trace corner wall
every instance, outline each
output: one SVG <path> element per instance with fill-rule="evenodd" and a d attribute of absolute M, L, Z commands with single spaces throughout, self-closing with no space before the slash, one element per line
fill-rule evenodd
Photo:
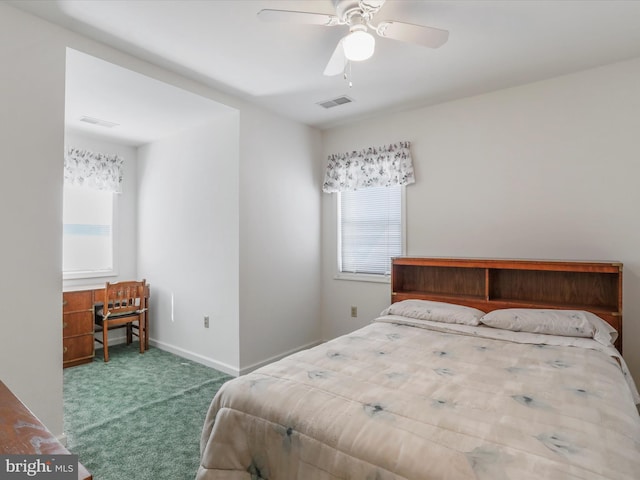
<path fill-rule="evenodd" d="M 139 148 L 138 271 L 151 283 L 150 316 L 150 337 L 155 345 L 230 373 L 237 373 L 239 361 L 239 312 L 238 165 L 239 129 L 237 113 L 230 113 L 205 124 Z M 204 315 L 210 316 L 210 328 L 204 328 Z"/>
<path fill-rule="evenodd" d="M 319 161 L 321 157 L 320 131 L 271 114 L 262 110 L 246 108 L 241 115 L 240 214 L 240 372 L 245 373 L 257 367 L 300 349 L 320 343 L 320 243 L 321 185 Z"/>
<path fill-rule="evenodd" d="M 407 255 L 553 259 L 616 260 L 624 263 L 624 356 L 636 380 L 640 383 L 640 264 L 640 224 L 637 220 L 640 202 L 638 144 L 640 128 L 640 58 L 514 88 L 406 112 L 382 116 L 324 132 L 324 159 L 328 154 L 401 140 L 411 140 L 417 183 L 407 187 Z M 336 216 L 333 196 L 323 194 L 323 337 L 327 339 L 354 329 L 373 319 L 390 301 L 390 285 L 334 280 L 336 251 Z M 358 305 L 359 319 L 349 318 L 349 305 Z"/>

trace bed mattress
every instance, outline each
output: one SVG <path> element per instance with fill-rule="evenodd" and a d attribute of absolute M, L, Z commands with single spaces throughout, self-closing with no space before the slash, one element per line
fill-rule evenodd
<path fill-rule="evenodd" d="M 353 333 L 289 357 L 226 383 L 214 398 L 207 414 L 201 440 L 202 460 L 197 480 L 374 479 L 476 480 L 579 479 L 637 480 L 640 476 L 640 420 L 635 405 L 635 389 L 613 347 L 608 350 L 590 339 L 580 339 L 580 345 L 568 346 L 548 335 L 518 338 L 517 334 L 484 335 L 481 327 L 464 327 L 461 332 L 387 315 Z"/>

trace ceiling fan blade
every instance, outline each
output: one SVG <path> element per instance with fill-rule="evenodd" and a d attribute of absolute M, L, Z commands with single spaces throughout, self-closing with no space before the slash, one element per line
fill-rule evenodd
<path fill-rule="evenodd" d="M 308 12 L 304 12 L 280 10 L 264 9 L 257 13 L 260 20 L 268 22 L 280 22 L 329 26 L 339 25 L 339 20 L 337 16 L 333 15 Z"/>
<path fill-rule="evenodd" d="M 444 44 L 448 39 L 449 31 L 431 27 L 418 25 L 394 21 L 383 21 L 376 27 L 376 31 L 379 36 L 416 44 L 432 48 L 437 48 Z"/>
<path fill-rule="evenodd" d="M 341 39 L 338 44 L 331 57 L 323 73 L 326 76 L 332 76 L 340 74 L 344 72 L 347 63 L 347 59 L 344 52 L 343 43 L 343 39 Z"/>

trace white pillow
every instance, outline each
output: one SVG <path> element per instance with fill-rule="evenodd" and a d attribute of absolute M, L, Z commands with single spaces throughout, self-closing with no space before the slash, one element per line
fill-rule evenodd
<path fill-rule="evenodd" d="M 394 303 L 381 312 L 381 315 L 397 315 L 415 319 L 428 320 L 438 322 L 471 325 L 479 325 L 484 312 L 475 308 L 442 302 L 422 300 L 406 300 Z"/>
<path fill-rule="evenodd" d="M 482 317 L 481 323 L 491 327 L 514 331 L 555 335 L 592 338 L 605 345 L 612 345 L 618 335 L 617 331 L 601 318 L 590 312 L 578 310 L 532 309 L 519 309 L 515 308 L 495 310 Z"/>

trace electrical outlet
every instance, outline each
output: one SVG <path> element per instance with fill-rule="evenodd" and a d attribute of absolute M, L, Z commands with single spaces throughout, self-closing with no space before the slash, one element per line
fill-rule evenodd
<path fill-rule="evenodd" d="M 357 317 L 357 306 L 351 306 L 351 317 Z"/>
<path fill-rule="evenodd" d="M 209 328 L 210 323 L 210 319 L 208 315 L 206 316 L 204 316 L 204 326 L 205 328 Z"/>

